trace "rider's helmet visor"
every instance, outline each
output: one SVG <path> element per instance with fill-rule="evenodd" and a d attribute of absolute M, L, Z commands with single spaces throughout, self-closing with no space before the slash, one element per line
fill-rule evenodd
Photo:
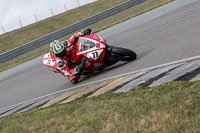
<path fill-rule="evenodd" d="M 62 59 L 65 57 L 66 57 L 66 50 L 63 51 L 59 53 L 55 53 L 55 56 Z"/>

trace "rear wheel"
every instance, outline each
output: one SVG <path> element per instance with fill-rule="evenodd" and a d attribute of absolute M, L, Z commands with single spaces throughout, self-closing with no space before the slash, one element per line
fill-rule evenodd
<path fill-rule="evenodd" d="M 132 61 L 136 59 L 137 58 L 137 54 L 133 51 L 129 49 L 119 47 L 113 46 L 107 46 L 107 51 L 105 52 L 109 55 L 113 57 L 118 61 Z"/>

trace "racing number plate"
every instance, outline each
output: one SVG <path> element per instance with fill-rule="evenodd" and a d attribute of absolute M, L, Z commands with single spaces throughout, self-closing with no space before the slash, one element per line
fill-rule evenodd
<path fill-rule="evenodd" d="M 97 60 L 101 54 L 103 50 L 104 49 L 99 49 L 101 50 L 98 50 L 88 53 L 87 56 L 93 58 L 91 59 Z"/>
<path fill-rule="evenodd" d="M 48 53 L 44 55 L 43 60 L 43 64 L 49 67 L 55 68 L 54 67 L 55 63 L 52 59 L 50 55 L 50 53 Z"/>

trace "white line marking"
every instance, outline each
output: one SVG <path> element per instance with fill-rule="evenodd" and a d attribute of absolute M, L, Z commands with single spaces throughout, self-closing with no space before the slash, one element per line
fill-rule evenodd
<path fill-rule="evenodd" d="M 144 71 L 150 70 L 152 69 L 156 69 L 167 66 L 181 63 L 185 62 L 192 61 L 200 59 L 200 56 L 194 56 L 196 57 L 192 57 L 176 61 L 175 61 L 168 63 L 163 64 L 151 67 L 139 70 L 131 72 L 130 72 L 123 74 L 118 75 L 104 79 L 99 80 L 88 83 L 87 83 L 80 85 L 74 87 L 68 88 L 64 90 L 59 91 L 49 94 L 39 97 L 25 101 L 17 104 L 13 105 L 0 109 L 0 111 L 3 110 L 5 110 L 12 107 L 17 106 L 18 106 L 27 102 L 29 102 L 33 100 L 37 100 L 40 99 L 53 95 L 66 92 L 66 91 L 77 88 L 92 84 L 94 84 L 100 82 L 109 80 L 120 77 L 125 76 L 132 74 L 138 73 Z"/>

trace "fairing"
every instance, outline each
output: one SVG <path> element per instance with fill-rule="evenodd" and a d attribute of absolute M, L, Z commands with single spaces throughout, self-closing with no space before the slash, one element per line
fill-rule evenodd
<path fill-rule="evenodd" d="M 91 61 L 89 66 L 87 66 L 87 70 L 91 70 L 93 71 L 97 70 L 102 69 L 102 68 L 104 64 L 105 49 L 106 45 L 106 40 L 96 34 L 92 34 L 92 35 L 84 37 L 79 37 L 79 39 L 77 43 L 75 44 L 74 45 L 70 54 L 71 55 L 70 58 L 71 62 L 72 62 L 77 65 L 80 64 L 80 63 L 82 56 L 85 56 L 89 58 L 90 60 Z M 56 69 L 55 64 L 56 57 L 51 54 L 51 52 L 50 52 L 46 54 L 45 54 L 43 58 L 42 64 L 43 64 L 54 69 Z M 69 81 L 70 79 L 72 77 L 67 77 Z M 60 71 L 57 72 L 59 72 L 62 74 L 64 74 Z"/>
<path fill-rule="evenodd" d="M 48 53 L 47 53 L 44 55 L 42 64 L 52 68 L 56 68 L 54 67 L 55 65 L 55 60 L 52 59 L 50 52 Z"/>

